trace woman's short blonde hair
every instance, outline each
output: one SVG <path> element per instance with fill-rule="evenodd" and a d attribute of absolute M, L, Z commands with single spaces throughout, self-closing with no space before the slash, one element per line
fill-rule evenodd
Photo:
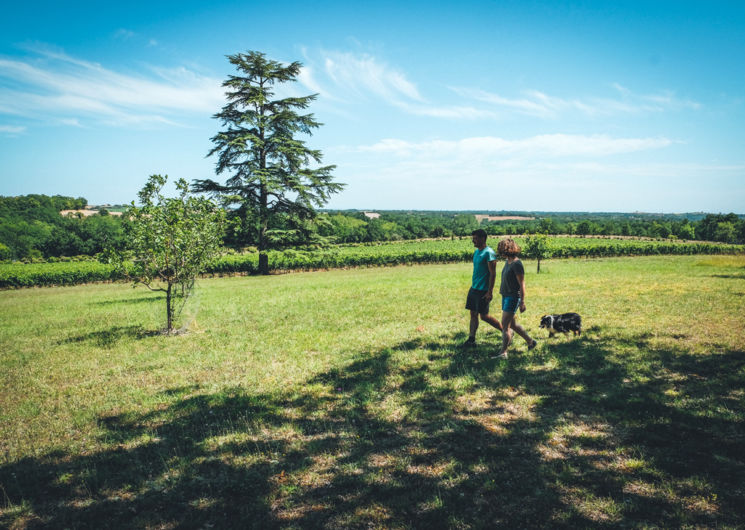
<path fill-rule="evenodd" d="M 498 244 L 498 248 L 497 250 L 500 255 L 509 256 L 517 256 L 521 252 L 521 248 L 516 244 L 514 240 L 510 238 L 500 240 Z"/>

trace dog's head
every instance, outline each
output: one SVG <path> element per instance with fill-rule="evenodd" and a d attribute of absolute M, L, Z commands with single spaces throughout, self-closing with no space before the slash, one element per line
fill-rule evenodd
<path fill-rule="evenodd" d="M 552 325 L 552 321 L 553 319 L 551 315 L 544 315 L 541 319 L 539 328 L 547 328 L 549 329 L 553 327 Z"/>

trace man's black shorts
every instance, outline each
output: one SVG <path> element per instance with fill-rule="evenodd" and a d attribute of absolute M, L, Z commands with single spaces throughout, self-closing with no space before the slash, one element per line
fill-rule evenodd
<path fill-rule="evenodd" d="M 466 309 L 476 311 L 480 314 L 489 314 L 489 309 L 490 301 L 487 301 L 484 297 L 488 291 L 478 290 L 470 287 L 467 298 L 466 305 Z"/>

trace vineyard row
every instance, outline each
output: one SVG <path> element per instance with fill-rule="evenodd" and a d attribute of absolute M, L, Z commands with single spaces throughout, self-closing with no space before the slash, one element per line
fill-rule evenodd
<path fill-rule="evenodd" d="M 412 241 L 371 245 L 359 245 L 337 246 L 326 249 L 307 251 L 296 250 L 268 251 L 270 270 L 277 271 L 328 269 L 367 266 L 389 266 L 407 264 L 466 262 L 472 260 L 473 250 L 469 240 L 450 240 Z M 654 255 L 738 254 L 745 252 L 745 246 L 710 243 L 574 238 L 548 238 L 548 248 L 541 258 L 579 258 Z M 110 265 L 92 261 L 22 264 L 0 264 L 0 288 L 10 288 L 57 285 L 70 285 L 95 282 L 123 280 Z M 258 253 L 228 254 L 218 259 L 207 268 L 206 273 L 215 275 L 234 274 L 258 274 Z M 529 260 L 537 258 L 526 251 L 521 257 Z M 524 244 L 524 239 L 516 238 L 517 244 Z"/>

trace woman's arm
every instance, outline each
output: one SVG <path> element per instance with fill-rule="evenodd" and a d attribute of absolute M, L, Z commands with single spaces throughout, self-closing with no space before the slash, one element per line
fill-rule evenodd
<path fill-rule="evenodd" d="M 520 286 L 520 312 L 524 312 L 526 309 L 525 300 L 526 296 L 525 281 L 524 274 L 516 274 L 516 277 Z"/>

